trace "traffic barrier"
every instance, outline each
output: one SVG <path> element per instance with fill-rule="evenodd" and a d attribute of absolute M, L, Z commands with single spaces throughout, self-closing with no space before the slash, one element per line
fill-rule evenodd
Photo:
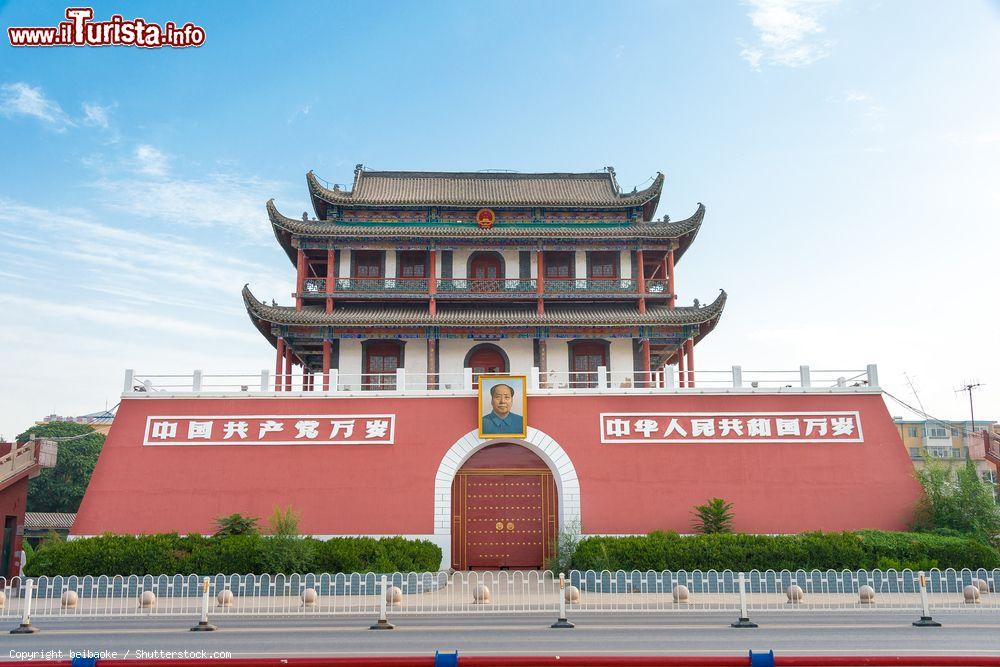
<path fill-rule="evenodd" d="M 388 622 L 387 615 L 388 597 L 391 593 L 388 588 L 388 579 L 386 575 L 382 575 L 380 583 L 380 593 L 379 597 L 380 605 L 380 611 L 378 621 L 369 627 L 370 630 L 392 630 L 395 626 Z"/>
<path fill-rule="evenodd" d="M 1000 656 L 927 656 L 913 655 L 845 656 L 784 656 L 767 653 L 752 653 L 746 656 L 597 656 L 574 655 L 528 656 L 461 656 L 457 653 L 437 653 L 433 656 L 392 656 L 281 658 L 183 659 L 184 667 L 442 667 L 446 665 L 454 667 L 756 667 L 762 663 L 776 667 L 1000 667 Z M 179 661 L 165 659 L 114 659 L 114 667 L 175 667 Z M 19 661 L 19 667 L 71 667 L 71 660 Z"/>
<path fill-rule="evenodd" d="M 209 618 L 208 618 L 210 602 L 210 581 L 209 577 L 205 577 L 202 583 L 202 598 L 201 617 L 198 624 L 190 629 L 196 631 L 202 632 L 207 631 L 214 631 L 217 629 L 215 625 L 209 623 Z"/>
<path fill-rule="evenodd" d="M 351 574 L 170 576 L 0 578 L 0 591 L 5 599 L 0 619 L 27 626 L 34 620 L 57 618 L 127 619 L 153 617 L 195 619 L 203 617 L 207 581 L 212 622 L 221 617 L 343 617 L 379 618 L 384 605 L 396 616 L 423 615 L 479 616 L 486 615 L 564 615 L 629 613 L 660 614 L 730 613 L 748 621 L 760 613 L 801 614 L 836 612 L 915 613 L 925 626 L 936 627 L 931 614 L 1000 614 L 1000 594 L 994 592 L 1000 584 L 1000 569 L 992 570 L 932 570 L 926 573 L 906 570 L 838 571 L 631 571 L 571 571 L 561 578 L 549 572 L 529 571 Z"/>
<path fill-rule="evenodd" d="M 570 629 L 576 626 L 567 620 L 566 605 L 566 589 L 565 573 L 559 573 L 559 589 L 558 593 L 559 601 L 559 616 L 556 622 L 549 627 L 554 628 L 561 628 Z"/>

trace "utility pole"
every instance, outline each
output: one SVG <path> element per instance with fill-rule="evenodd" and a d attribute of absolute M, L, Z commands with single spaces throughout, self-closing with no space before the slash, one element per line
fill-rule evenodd
<path fill-rule="evenodd" d="M 974 408 L 972 391 L 984 385 L 978 382 L 973 382 L 971 383 L 967 383 L 955 392 L 967 392 L 969 396 L 970 412 L 971 421 L 970 432 L 975 432 L 975 427 Z"/>

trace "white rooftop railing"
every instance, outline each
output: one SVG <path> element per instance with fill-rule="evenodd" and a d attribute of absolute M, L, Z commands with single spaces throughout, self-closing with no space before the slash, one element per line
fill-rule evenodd
<path fill-rule="evenodd" d="M 793 370 L 749 370 L 736 365 L 727 370 L 696 370 L 693 386 L 684 386 L 675 366 L 648 373 L 642 370 L 613 371 L 601 366 L 592 372 L 550 371 L 543 373 L 537 367 L 511 372 L 527 376 L 529 389 L 534 394 L 753 393 L 841 393 L 878 391 L 877 366 L 873 364 L 863 369 L 831 370 L 801 366 Z M 439 373 L 414 372 L 401 368 L 392 373 L 373 374 L 347 373 L 332 369 L 328 376 L 316 372 L 305 380 L 301 372 L 290 374 L 275 374 L 267 370 L 245 374 L 208 374 L 200 370 L 184 373 L 148 373 L 126 370 L 123 391 L 126 395 L 203 394 L 349 394 L 353 393 L 403 395 L 474 394 L 478 386 L 471 368 Z"/>

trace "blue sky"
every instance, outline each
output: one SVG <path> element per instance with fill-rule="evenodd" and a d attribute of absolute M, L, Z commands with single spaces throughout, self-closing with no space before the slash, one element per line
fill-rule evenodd
<path fill-rule="evenodd" d="M 589 171 L 613 164 L 624 187 L 641 186 L 659 170 L 668 176 L 658 215 L 685 218 L 703 201 L 709 212 L 696 244 L 678 265 L 681 302 L 712 300 L 721 286 L 731 294 L 721 325 L 698 349 L 700 368 L 794 368 L 803 363 L 826 368 L 859 368 L 877 361 L 887 390 L 912 402 L 909 375 L 927 411 L 945 418 L 968 418 L 967 402 L 953 388 L 973 378 L 987 384 L 976 396 L 977 416 L 1000 419 L 1000 310 L 997 297 L 1000 208 L 1000 3 L 881 2 L 758 0 L 751 2 L 400 3 L 93 3 L 97 20 L 118 13 L 159 23 L 192 21 L 207 30 L 206 44 L 196 49 L 75 48 L 23 49 L 0 45 L 0 301 L 5 318 L 0 331 L 0 434 L 10 437 L 47 413 L 77 414 L 116 404 L 123 370 L 246 372 L 271 367 L 273 351 L 249 325 L 238 291 L 248 281 L 258 296 L 289 302 L 294 270 L 272 237 L 263 205 L 270 196 L 291 217 L 309 208 L 304 176 L 310 168 L 329 181 L 349 184 L 356 162 L 376 169 Z M 0 25 L 56 25 L 65 4 L 0 1 Z"/>

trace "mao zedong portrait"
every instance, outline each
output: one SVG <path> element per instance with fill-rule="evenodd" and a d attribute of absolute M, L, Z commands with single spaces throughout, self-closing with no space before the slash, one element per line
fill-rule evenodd
<path fill-rule="evenodd" d="M 489 391 L 492 409 L 490 413 L 484 415 L 482 419 L 481 433 L 493 435 L 500 434 L 510 434 L 519 435 L 524 433 L 524 423 L 522 415 L 512 412 L 515 398 L 515 392 L 514 387 L 508 384 L 499 383 L 492 386 Z"/>

